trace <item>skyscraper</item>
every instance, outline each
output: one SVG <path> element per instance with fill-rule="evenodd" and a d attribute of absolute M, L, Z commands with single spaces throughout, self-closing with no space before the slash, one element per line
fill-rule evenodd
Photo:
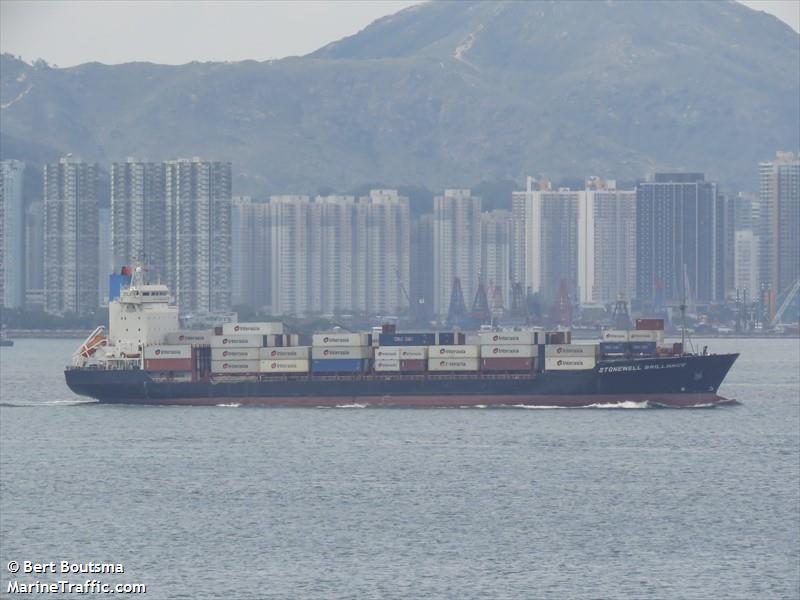
<path fill-rule="evenodd" d="M 760 215 L 759 244 L 760 280 L 762 284 L 771 287 L 778 295 L 790 288 L 800 276 L 800 192 L 800 159 L 790 152 L 777 152 L 774 160 L 759 164 L 759 191 Z"/>
<path fill-rule="evenodd" d="M 272 313 L 276 315 L 302 315 L 310 312 L 309 291 L 309 269 L 308 240 L 309 200 L 308 196 L 272 196 L 269 204 L 271 253 L 270 282 Z"/>
<path fill-rule="evenodd" d="M 169 254 L 168 245 L 168 225 L 164 165 L 129 158 L 126 162 L 112 164 L 110 176 L 111 182 L 111 243 L 112 247 L 111 270 L 117 273 L 122 266 L 140 264 L 147 268 L 149 281 L 168 281 L 167 259 Z"/>
<path fill-rule="evenodd" d="M 741 297 L 753 300 L 759 298 L 758 261 L 759 240 L 752 230 L 740 230 L 735 232 L 735 268 L 734 287 Z"/>
<path fill-rule="evenodd" d="M 481 265 L 481 229 L 480 224 L 481 198 L 473 197 L 469 189 L 446 189 L 443 195 L 434 197 L 434 249 L 433 258 L 434 280 L 434 308 L 436 316 L 442 319 L 447 317 L 454 278 L 459 278 L 463 292 L 465 304 L 470 307 L 477 290 Z"/>
<path fill-rule="evenodd" d="M 719 191 L 716 183 L 706 181 L 702 173 L 656 173 L 654 180 L 638 184 L 636 194 L 637 249 L 636 256 L 637 299 L 647 303 L 662 299 L 666 302 L 675 303 L 681 300 L 684 290 L 684 266 L 689 285 L 686 291 L 687 298 L 703 302 L 716 302 L 725 300 L 727 252 L 732 250 L 727 243 L 727 215 L 725 199 Z"/>
<path fill-rule="evenodd" d="M 0 161 L 0 305 L 10 308 L 18 308 L 25 303 L 25 210 L 23 194 L 23 178 L 26 164 L 16 160 Z"/>
<path fill-rule="evenodd" d="M 25 307 L 42 309 L 44 304 L 44 204 L 40 199 L 29 204 L 26 211 L 25 263 Z"/>
<path fill-rule="evenodd" d="M 354 287 L 355 265 L 354 247 L 356 234 L 355 221 L 355 198 L 351 196 L 332 196 L 318 196 L 310 207 L 310 266 L 311 280 L 310 284 L 311 306 L 313 311 L 329 314 L 345 311 L 352 311 L 357 306 Z"/>
<path fill-rule="evenodd" d="M 481 279 L 486 288 L 490 309 L 494 312 L 509 308 L 510 272 L 511 213 L 506 210 L 496 210 L 481 214 Z"/>
<path fill-rule="evenodd" d="M 68 155 L 56 162 L 44 166 L 44 277 L 45 311 L 54 314 L 85 314 L 97 309 L 98 283 L 98 165 L 83 162 Z"/>
<path fill-rule="evenodd" d="M 585 283 L 587 298 L 594 302 L 607 303 L 615 301 L 621 293 L 628 301 L 636 295 L 636 190 L 618 190 L 609 182 L 598 189 L 592 189 L 587 184 L 587 213 L 591 212 L 591 228 L 593 239 L 587 246 L 586 263 L 591 265 Z"/>
<path fill-rule="evenodd" d="M 410 283 L 410 212 L 408 198 L 399 196 L 397 190 L 377 189 L 371 190 L 368 197 L 361 198 L 358 203 L 366 208 L 366 227 L 357 231 L 358 235 L 364 235 L 367 254 L 365 279 L 367 296 L 365 303 L 369 312 L 373 314 L 396 314 L 408 306 L 407 296 Z"/>
<path fill-rule="evenodd" d="M 111 211 L 109 207 L 98 208 L 98 303 L 100 306 L 107 305 L 109 294 L 109 276 L 112 271 L 111 218 Z"/>
<path fill-rule="evenodd" d="M 423 321 L 429 321 L 433 318 L 434 278 L 434 270 L 431 259 L 434 253 L 434 214 L 423 214 L 412 222 L 410 250 L 410 294 L 413 314 Z"/>
<path fill-rule="evenodd" d="M 270 282 L 270 233 L 269 204 L 264 202 L 255 202 L 248 196 L 233 197 L 232 216 L 232 268 L 233 304 L 243 304 L 259 309 L 269 306 L 271 301 Z"/>
<path fill-rule="evenodd" d="M 515 258 L 515 262 L 524 263 L 524 286 L 542 295 L 545 302 L 549 304 L 555 300 L 563 280 L 572 301 L 578 300 L 579 280 L 579 256 L 584 255 L 579 244 L 587 240 L 587 236 L 582 236 L 579 219 L 585 207 L 585 193 L 564 188 L 557 190 L 551 190 L 548 182 L 536 182 L 529 179 L 528 191 L 522 193 L 516 192 L 512 198 L 515 219 L 521 219 L 523 226 L 520 235 L 524 235 L 524 244 L 515 241 L 516 246 L 524 247 L 524 261 Z M 515 269 L 523 268 L 519 264 Z"/>
<path fill-rule="evenodd" d="M 195 158 L 191 160 L 177 160 L 164 163 L 166 196 L 167 249 L 167 278 L 182 311 L 199 313 L 228 312 L 231 306 L 231 164 L 226 162 L 208 162 Z"/>

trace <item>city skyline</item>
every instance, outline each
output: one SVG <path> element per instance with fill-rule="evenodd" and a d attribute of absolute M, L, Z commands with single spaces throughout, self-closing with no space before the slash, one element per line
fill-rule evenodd
<path fill-rule="evenodd" d="M 23 198 L 18 184 L 14 202 L 4 203 L 1 215 L 26 213 L 24 219 L 3 219 L 4 238 L 23 248 L 23 261 L 1 261 L 0 268 L 12 263 L 25 282 L 16 305 L 43 306 L 50 314 L 83 313 L 95 308 L 107 294 L 107 274 L 139 260 L 147 263 L 150 276 L 169 285 L 184 313 L 223 314 L 237 304 L 286 315 L 354 313 L 423 315 L 444 322 L 450 310 L 454 280 L 459 279 L 465 306 L 471 306 L 482 286 L 492 315 L 502 315 L 512 309 L 514 286 L 539 296 L 546 310 L 564 295 L 574 306 L 609 305 L 621 296 L 651 309 L 678 303 L 686 285 L 692 303 L 723 303 L 736 296 L 758 299 L 760 287 L 779 294 L 796 280 L 800 266 L 791 260 L 794 237 L 787 235 L 798 223 L 798 159 L 792 153 L 781 153 L 757 166 L 763 180 L 760 199 L 723 192 L 719 182 L 706 181 L 701 173 L 654 173 L 630 189 L 618 189 L 616 180 L 590 176 L 579 189 L 556 188 L 548 181 L 528 178 L 528 189 L 511 191 L 506 208 L 482 210 L 481 198 L 468 189 L 444 189 L 421 214 L 412 215 L 411 201 L 394 190 L 374 189 L 362 195 L 280 195 L 261 200 L 232 196 L 232 164 L 189 159 L 151 163 L 134 159 L 109 165 L 110 208 L 99 207 L 99 165 L 69 156 L 45 166 L 43 180 L 45 203 Z M 764 260 L 763 239 L 775 231 L 773 259 Z M 665 201 L 678 203 L 658 218 L 649 207 Z M 23 173 L 24 163 L 3 161 L 4 173 Z M 77 295 L 81 287 L 98 290 L 92 299 Z M 686 221 L 686 201 L 691 205 L 696 225 Z M 94 245 L 97 249 L 88 261 L 86 251 Z"/>

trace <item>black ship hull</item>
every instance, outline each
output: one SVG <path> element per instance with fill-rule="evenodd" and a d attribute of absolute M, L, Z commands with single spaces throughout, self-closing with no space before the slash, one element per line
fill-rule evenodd
<path fill-rule="evenodd" d="M 671 407 L 711 406 L 727 401 L 716 394 L 717 390 L 739 354 L 646 358 L 600 362 L 591 370 L 555 371 L 527 374 L 453 373 L 343 375 L 339 376 L 306 374 L 289 376 L 257 375 L 195 381 L 176 381 L 141 370 L 110 370 L 91 368 L 73 368 L 65 370 L 66 382 L 74 393 L 109 403 L 164 405 L 211 405 L 230 404 L 296 407 L 344 406 L 351 405 L 409 407 L 530 406 L 582 407 L 630 402 L 642 402 Z"/>

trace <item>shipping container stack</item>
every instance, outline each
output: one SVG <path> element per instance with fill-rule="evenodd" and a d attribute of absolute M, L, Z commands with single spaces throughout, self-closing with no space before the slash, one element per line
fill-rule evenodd
<path fill-rule="evenodd" d="M 545 362 L 545 371 L 564 371 L 587 370 L 594 369 L 596 365 L 598 345 L 594 344 L 546 344 L 544 348 Z"/>
<path fill-rule="evenodd" d="M 602 332 L 602 340 L 599 345 L 599 352 L 602 358 L 628 357 L 642 357 L 653 356 L 659 353 L 666 353 L 663 347 L 664 339 L 664 319 L 636 319 L 636 330 L 606 330 Z M 672 353 L 673 349 L 670 345 L 668 353 Z"/>
<path fill-rule="evenodd" d="M 192 345 L 173 345 L 161 344 L 157 345 L 145 346 L 143 354 L 145 370 L 155 374 L 156 373 L 180 380 L 191 380 L 193 368 L 192 353 Z"/>
<path fill-rule="evenodd" d="M 308 372 L 308 348 L 298 347 L 299 340 L 297 335 L 284 333 L 283 323 L 276 323 L 229 323 L 217 328 L 211 340 L 211 373 L 215 375 L 231 374 L 236 375 L 251 375 L 263 373 L 275 374 Z"/>
<path fill-rule="evenodd" d="M 480 349 L 480 367 L 483 372 L 531 372 L 537 367 L 539 337 L 545 338 L 540 332 L 532 331 L 494 331 L 479 333 Z"/>
<path fill-rule="evenodd" d="M 311 357 L 311 369 L 313 373 L 324 374 L 356 374 L 363 373 L 369 370 L 372 351 L 372 334 L 360 333 L 328 333 L 314 334 L 312 338 Z"/>
<path fill-rule="evenodd" d="M 429 368 L 429 359 L 436 358 L 431 352 L 431 348 L 437 348 L 441 346 L 454 347 L 463 347 L 466 341 L 464 333 L 457 331 L 445 331 L 422 333 L 398 333 L 394 331 L 385 331 L 378 336 L 378 345 L 375 350 L 373 367 L 376 373 L 425 373 Z M 453 370 L 468 370 L 458 367 Z"/>

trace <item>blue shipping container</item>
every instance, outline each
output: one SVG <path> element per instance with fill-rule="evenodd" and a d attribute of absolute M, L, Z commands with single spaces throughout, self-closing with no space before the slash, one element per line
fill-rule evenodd
<path fill-rule="evenodd" d="M 436 335 L 436 345 L 465 345 L 465 334 L 460 332 L 438 332 Z"/>
<path fill-rule="evenodd" d="M 379 346 L 426 346 L 435 345 L 435 334 L 431 333 L 383 333 L 379 335 Z"/>
<path fill-rule="evenodd" d="M 656 342 L 630 342 L 629 344 L 630 352 L 636 354 L 656 354 Z"/>
<path fill-rule="evenodd" d="M 130 286 L 131 280 L 130 276 L 119 274 L 111 274 L 109 277 L 109 301 L 115 300 L 119 298 L 122 289 L 126 289 Z"/>
<path fill-rule="evenodd" d="M 319 373 L 361 373 L 368 369 L 369 363 L 369 359 L 318 359 L 312 361 L 311 368 L 312 372 Z"/>
<path fill-rule="evenodd" d="M 599 346 L 599 350 L 601 354 L 623 354 L 627 353 L 628 349 L 628 344 L 624 342 L 600 342 Z"/>

